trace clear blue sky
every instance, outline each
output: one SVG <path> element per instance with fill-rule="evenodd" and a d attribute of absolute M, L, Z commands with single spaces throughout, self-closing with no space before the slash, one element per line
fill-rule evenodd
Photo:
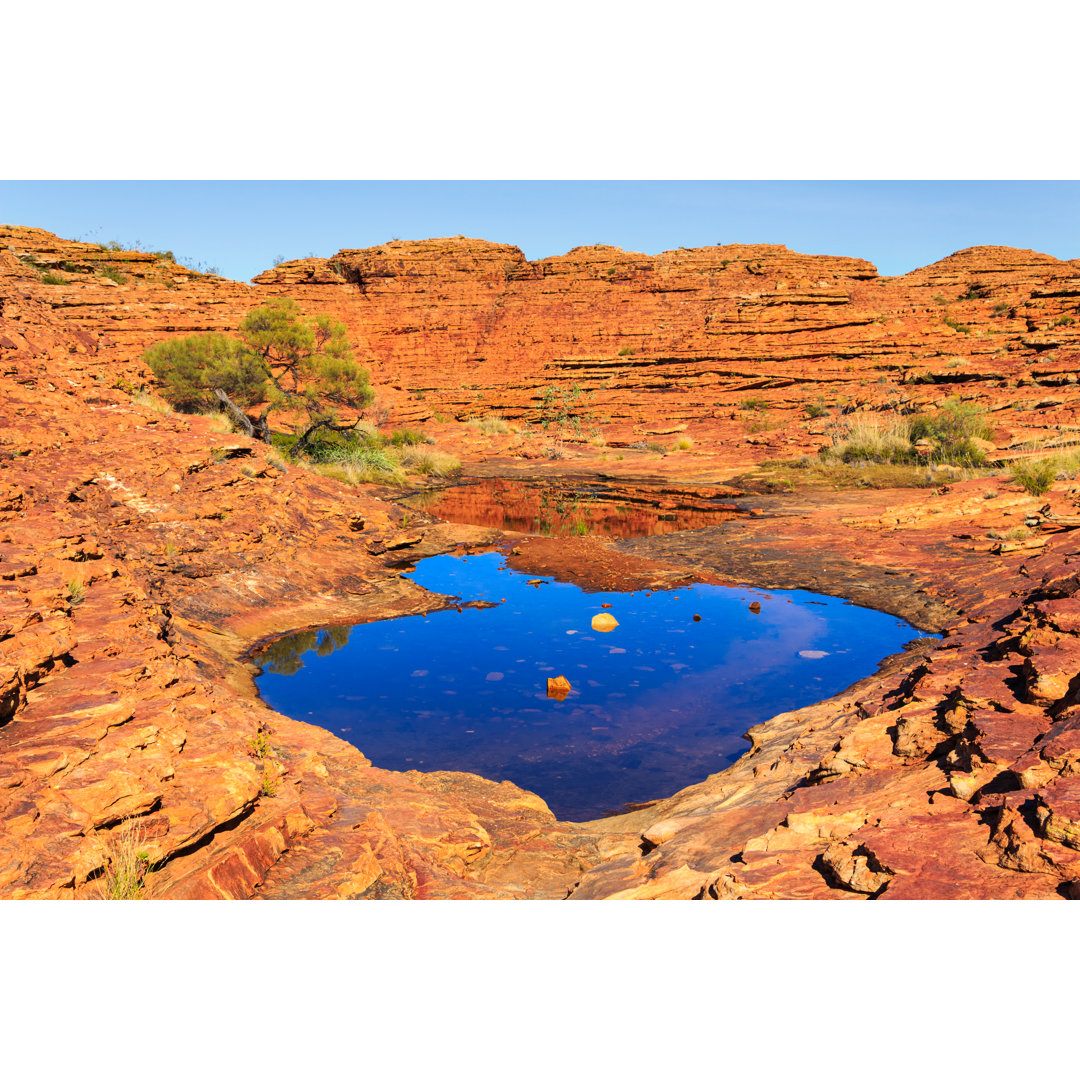
<path fill-rule="evenodd" d="M 971 245 L 996 244 L 1035 249 L 1064 259 L 1080 258 L 1080 181 L 433 181 L 0 181 L 0 222 L 38 226 L 67 238 L 141 245 L 148 249 L 171 249 L 181 261 L 215 267 L 228 277 L 246 281 L 281 257 L 329 256 L 341 249 L 374 246 L 393 238 L 418 239 L 459 234 L 518 245 L 530 260 L 561 254 L 576 246 L 602 242 L 645 253 L 720 243 L 781 243 L 798 252 L 866 257 L 884 274 L 901 274 Z"/>

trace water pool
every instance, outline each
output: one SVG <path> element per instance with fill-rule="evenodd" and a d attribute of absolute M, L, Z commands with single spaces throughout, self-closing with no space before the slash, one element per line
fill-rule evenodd
<path fill-rule="evenodd" d="M 830 696 L 875 670 L 878 661 L 920 633 L 894 616 L 802 591 L 776 591 L 697 585 L 665 591 L 588 593 L 575 586 L 512 571 L 498 553 L 466 556 L 441 555 L 418 562 L 412 578 L 429 590 L 487 604 L 352 626 L 331 627 L 279 639 L 254 659 L 263 669 L 256 682 L 266 703 L 286 715 L 319 724 L 356 745 L 379 767 L 397 770 L 459 770 L 513 782 L 542 796 L 561 820 L 589 820 L 631 804 L 664 797 L 727 766 L 746 750 L 745 730 L 771 716 Z M 562 675 L 573 687 L 563 701 L 548 696 L 547 679 Z M 592 629 L 592 618 L 606 612 L 619 622 L 609 633 Z"/>

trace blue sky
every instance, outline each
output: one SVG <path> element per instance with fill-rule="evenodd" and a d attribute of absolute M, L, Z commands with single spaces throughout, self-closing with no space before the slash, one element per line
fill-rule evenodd
<path fill-rule="evenodd" d="M 184 262 L 216 267 L 228 277 L 246 281 L 281 257 L 330 256 L 340 249 L 373 246 L 393 238 L 418 239 L 459 234 L 518 245 L 531 260 L 559 254 L 583 244 L 606 243 L 645 253 L 720 243 L 781 243 L 801 252 L 866 257 L 884 274 L 900 274 L 972 245 L 995 244 L 1034 249 L 1065 259 L 1080 258 L 1080 182 L 1072 181 L 372 181 L 18 181 L 0 181 L 0 222 L 41 227 L 67 238 L 141 245 L 148 249 L 170 249 Z"/>

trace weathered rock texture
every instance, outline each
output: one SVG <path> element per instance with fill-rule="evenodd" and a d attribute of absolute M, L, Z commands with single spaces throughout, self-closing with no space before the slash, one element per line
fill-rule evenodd
<path fill-rule="evenodd" d="M 536 795 L 466 774 L 385 772 L 326 731 L 271 713 L 256 700 L 242 655 L 257 640 L 305 626 L 430 609 L 442 603 L 399 576 L 398 559 L 499 539 L 494 530 L 429 525 L 402 530 L 399 507 L 294 467 L 281 473 L 260 444 L 217 431 L 211 418 L 167 415 L 131 391 L 152 380 L 138 358 L 144 346 L 170 334 L 233 329 L 247 309 L 277 292 L 344 320 L 392 418 L 424 423 L 477 458 L 533 453 L 522 433 L 487 436 L 453 420 L 491 413 L 533 419 L 547 386 L 586 386 L 594 421 L 613 444 L 689 431 L 696 449 L 664 458 L 628 446 L 614 472 L 640 469 L 718 484 L 754 462 L 820 447 L 829 421 L 807 416 L 808 402 L 868 411 L 961 395 L 992 410 L 999 454 L 1023 453 L 1030 439 L 1067 442 L 1076 430 L 1080 264 L 1002 248 L 973 248 L 900 278 L 883 279 L 863 260 L 798 255 L 778 247 L 723 247 L 645 256 L 596 247 L 529 264 L 515 248 L 462 239 L 406 243 L 282 265 L 248 286 L 190 272 L 163 257 L 64 241 L 37 229 L 0 227 L 0 897 L 93 896 L 122 833 L 137 823 L 149 895 L 164 897 L 1073 897 L 1080 888 L 1080 615 L 1077 489 L 1060 480 L 1048 497 L 1030 498 L 1005 478 L 952 482 L 933 489 L 823 493 L 757 501 L 756 510 L 704 530 L 613 544 L 520 542 L 518 564 L 558 572 L 577 560 L 600 582 L 635 572 L 661 584 L 716 573 L 765 585 L 815 586 L 888 608 L 946 636 L 925 642 L 838 697 L 755 728 L 750 752 L 728 771 L 635 813 L 588 824 L 558 823 Z M 575 467 L 596 469 L 602 450 L 577 444 Z M 1019 525 L 1024 537 L 992 538 Z"/>

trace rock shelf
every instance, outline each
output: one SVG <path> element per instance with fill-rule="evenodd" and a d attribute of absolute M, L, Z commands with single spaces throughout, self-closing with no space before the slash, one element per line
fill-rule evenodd
<path fill-rule="evenodd" d="M 880 278 L 865 260 L 801 255 L 776 246 L 710 248 L 648 256 L 596 247 L 529 264 L 516 248 L 463 239 L 402 243 L 281 265 L 245 285 L 181 268 L 162 253 L 109 252 L 31 228 L 1 226 L 0 239 L 0 898 L 98 896 L 109 845 L 128 821 L 141 823 L 152 897 L 1074 898 L 1080 894 L 1080 602 L 1079 487 L 1060 479 L 1047 496 L 1029 496 L 1005 475 L 945 478 L 933 487 L 842 491 L 819 488 L 742 499 L 746 512 L 701 530 L 627 540 L 514 538 L 513 564 L 526 572 L 671 585 L 691 578 L 806 587 L 885 609 L 945 636 L 883 662 L 880 672 L 832 699 L 760 724 L 739 763 L 676 796 L 597 823 L 559 823 L 535 794 L 465 773 L 389 773 L 325 731 L 270 712 L 255 697 L 245 656 L 259 641 L 303 627 L 431 610 L 444 602 L 401 577 L 400 560 L 466 545 L 485 550 L 505 539 L 497 529 L 416 522 L 384 494 L 271 463 L 262 444 L 215 430 L 210 418 L 161 413 L 131 393 L 153 380 L 138 358 L 145 346 L 171 334 L 232 330 L 247 309 L 275 293 L 345 321 L 390 423 L 421 424 L 486 475 L 589 475 L 722 489 L 763 461 L 813 452 L 828 441 L 828 420 L 807 414 L 817 399 L 850 416 L 960 397 L 989 411 L 997 459 L 1072 440 L 1078 428 L 1080 263 L 1007 248 L 971 248 L 899 278 Z M 568 439 L 563 461 L 521 431 L 488 435 L 462 421 L 497 413 L 514 422 L 532 419 L 546 387 L 580 385 L 607 446 Z M 635 446 L 684 430 L 694 447 L 661 455 Z"/>

